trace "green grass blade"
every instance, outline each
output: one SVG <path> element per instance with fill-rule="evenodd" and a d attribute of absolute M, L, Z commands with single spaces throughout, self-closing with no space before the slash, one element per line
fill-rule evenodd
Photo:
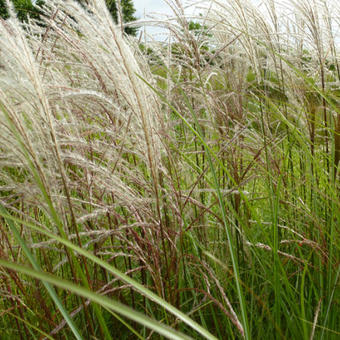
<path fill-rule="evenodd" d="M 215 340 L 216 337 L 182 312 L 139 283 L 133 279 L 121 272 L 117 269 L 106 262 L 102 260 L 88 251 L 75 245 L 71 242 L 60 237 L 52 233 L 33 224 L 14 217 L 4 212 L 0 211 L 0 215 L 6 218 L 11 219 L 20 223 L 21 224 L 26 226 L 57 241 L 71 249 L 76 252 L 80 255 L 82 255 L 97 264 L 106 269 L 111 273 L 126 283 L 131 285 L 143 295 L 159 305 L 165 309 L 170 312 L 189 326 L 195 330 L 207 339 L 211 340 Z"/>
<path fill-rule="evenodd" d="M 52 286 L 46 281 L 42 281 L 43 284 L 56 305 L 61 313 L 62 314 L 77 340 L 81 340 L 83 339 L 74 323 L 71 318 L 68 312 L 67 312 Z M 41 269 L 35 258 L 20 235 L 18 230 L 15 225 L 14 221 L 5 217 L 4 217 L 6 221 L 14 236 L 22 248 L 25 254 L 36 271 L 41 271 Z M 4 206 L 0 202 L 0 214 L 7 215 L 7 211 Z"/>
<path fill-rule="evenodd" d="M 134 310 L 133 309 L 118 302 L 110 299 L 105 296 L 95 293 L 88 289 L 59 278 L 53 275 L 44 273 L 30 268 L 3 260 L 0 260 L 0 266 L 1 266 L 32 277 L 42 281 L 47 282 L 97 303 L 98 304 L 105 308 L 109 308 L 115 312 L 141 324 L 172 340 L 187 340 L 191 339 L 190 337 L 158 322 Z"/>

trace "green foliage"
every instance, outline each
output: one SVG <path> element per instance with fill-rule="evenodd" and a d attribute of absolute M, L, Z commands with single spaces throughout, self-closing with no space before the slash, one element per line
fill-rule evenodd
<path fill-rule="evenodd" d="M 7 19 L 8 17 L 8 13 L 6 5 L 6 0 L 0 0 L 0 17 L 4 19 Z"/>
<path fill-rule="evenodd" d="M 192 21 L 189 21 L 188 27 L 189 31 L 192 31 L 197 36 L 199 35 L 205 37 L 210 37 L 212 36 L 211 33 L 208 33 L 209 28 L 207 25 L 203 25 L 199 22 L 191 20 Z"/>
<path fill-rule="evenodd" d="M 127 23 L 136 20 L 135 14 L 135 10 L 136 11 L 134 7 L 133 0 L 121 0 L 121 4 L 122 10 L 123 21 Z M 117 5 L 115 0 L 106 0 L 107 7 L 116 23 L 118 22 L 118 14 Z M 134 35 L 135 36 L 137 34 L 138 28 L 134 27 L 125 27 L 125 32 L 130 35 Z"/>
<path fill-rule="evenodd" d="M 123 22 L 126 23 L 137 20 L 136 19 L 135 14 L 136 11 L 134 5 L 133 0 L 121 0 L 121 3 Z M 119 15 L 118 11 L 117 4 L 116 0 L 105 0 L 106 2 L 107 7 L 112 16 L 112 17 L 116 24 L 118 22 Z M 125 27 L 125 29 L 124 29 L 127 34 L 135 36 L 138 32 L 138 28 L 136 27 Z M 81 3 L 86 3 L 87 0 L 76 0 Z"/>
<path fill-rule="evenodd" d="M 31 0 L 12 0 L 15 9 L 17 13 L 18 19 L 21 21 L 27 21 L 28 16 L 29 16 L 34 19 L 38 19 L 40 15 L 40 13 L 38 9 L 34 6 Z M 9 15 L 5 0 L 0 0 L 0 15 L 3 19 L 7 19 Z M 44 3 L 44 0 L 37 0 L 35 4 L 40 5 Z"/>

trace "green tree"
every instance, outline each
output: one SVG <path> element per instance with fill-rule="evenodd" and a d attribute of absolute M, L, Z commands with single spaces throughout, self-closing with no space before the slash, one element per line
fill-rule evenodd
<path fill-rule="evenodd" d="M 40 12 L 33 4 L 31 0 L 12 0 L 12 2 L 14 6 L 17 13 L 17 15 L 20 21 L 27 21 L 28 15 L 32 18 L 36 19 L 39 18 Z M 0 0 L 0 17 L 6 19 L 9 17 L 8 9 L 7 8 L 6 4 L 6 0 Z M 43 0 L 37 0 L 35 4 L 40 5 L 43 3 Z"/>
<path fill-rule="evenodd" d="M 0 0 L 0 17 L 6 19 L 8 18 L 8 14 L 7 9 L 5 5 L 5 0 Z"/>
<path fill-rule="evenodd" d="M 123 22 L 127 23 L 136 20 L 135 13 L 136 9 L 135 11 L 134 5 L 132 0 L 121 0 L 122 14 L 123 18 Z M 117 5 L 115 0 L 106 0 L 107 7 L 116 23 L 118 22 L 118 12 Z M 126 33 L 134 36 L 137 34 L 138 28 L 134 27 L 126 27 L 125 30 Z"/>

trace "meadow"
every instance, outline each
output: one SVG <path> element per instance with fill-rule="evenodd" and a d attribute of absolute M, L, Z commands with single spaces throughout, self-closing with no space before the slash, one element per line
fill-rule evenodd
<path fill-rule="evenodd" d="M 201 15 L 193 20 L 185 16 L 183 3 L 178 0 L 170 1 L 174 18 L 157 22 L 168 30 L 169 39 L 162 43 L 130 37 L 122 33 L 122 25 L 115 25 L 103 0 L 93 0 L 84 8 L 74 1 L 52 0 L 42 8 L 42 21 L 32 20 L 20 24 L 13 11 L 10 19 L 0 23 L 0 339 L 248 339 L 340 339 L 340 333 L 340 69 L 339 48 L 340 6 L 331 1 L 288 0 L 284 3 L 266 0 L 260 10 L 247 0 L 216 0 L 199 2 Z"/>

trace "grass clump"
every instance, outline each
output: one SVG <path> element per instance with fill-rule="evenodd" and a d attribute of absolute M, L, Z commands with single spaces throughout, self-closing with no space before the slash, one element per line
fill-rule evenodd
<path fill-rule="evenodd" d="M 103 1 L 90 1 L 86 8 L 73 1 L 53 0 L 41 8 L 43 22 L 19 23 L 13 12 L 11 18 L 0 23 L 0 195 L 1 234 L 0 243 L 0 339 L 42 338 L 65 339 L 156 339 L 165 337 L 171 339 L 203 338 L 210 339 L 337 339 L 339 335 L 339 231 L 340 209 L 339 197 L 340 121 L 338 84 L 340 79 L 335 15 L 340 8 L 327 2 L 291 1 L 284 6 L 268 0 L 259 8 L 246 1 L 206 1 L 195 24 L 186 19 L 183 3 L 172 1 L 173 18 L 158 23 L 168 28 L 168 44 L 146 41 L 141 48 L 135 40 L 126 36 L 113 21 Z"/>

